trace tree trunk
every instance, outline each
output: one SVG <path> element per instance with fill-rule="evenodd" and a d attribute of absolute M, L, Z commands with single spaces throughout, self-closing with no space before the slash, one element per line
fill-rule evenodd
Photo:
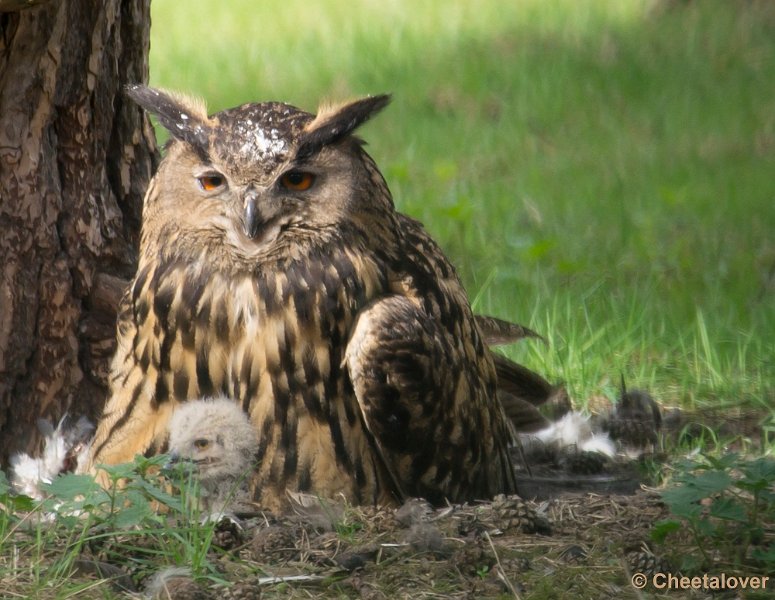
<path fill-rule="evenodd" d="M 147 82 L 151 0 L 55 0 L 14 12 L 0 12 L 0 464 L 5 465 L 11 452 L 33 449 L 40 438 L 35 423 L 41 416 L 55 421 L 66 413 L 97 419 L 105 402 L 108 365 L 114 349 L 116 304 L 136 266 L 142 197 L 158 158 L 151 124 L 121 92 L 126 82 Z M 26 2 L 0 0 L 0 11 L 15 9 Z"/>

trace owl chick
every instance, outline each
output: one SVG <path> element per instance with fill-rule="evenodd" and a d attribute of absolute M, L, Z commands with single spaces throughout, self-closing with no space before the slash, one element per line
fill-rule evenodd
<path fill-rule="evenodd" d="M 177 408 L 194 398 L 223 395 L 244 408 L 259 440 L 249 493 L 265 508 L 282 509 L 288 492 L 304 492 L 361 504 L 394 504 L 408 497 L 423 497 L 436 504 L 479 499 L 517 491 L 508 447 L 513 437 L 496 390 L 501 378 L 454 267 L 419 222 L 397 212 L 384 179 L 354 131 L 388 104 L 389 96 L 373 96 L 320 110 L 314 115 L 280 102 L 251 103 L 209 115 L 200 102 L 137 85 L 129 87 L 128 96 L 157 117 L 172 139 L 145 196 L 138 271 L 122 302 L 110 379 L 111 393 L 93 441 L 90 465 L 127 462 L 136 454 L 158 451 L 164 446 L 168 421 Z"/>
<path fill-rule="evenodd" d="M 648 392 L 641 390 L 634 390 L 628 391 L 622 376 L 620 397 L 615 408 L 607 419 L 606 426 L 611 438 L 620 443 L 627 453 L 637 455 L 655 448 L 662 422 L 661 412 L 658 405 Z"/>
<path fill-rule="evenodd" d="M 191 400 L 179 406 L 173 414 L 169 422 L 169 440 L 168 451 L 174 461 L 186 461 L 193 465 L 200 484 L 205 507 L 214 510 L 221 510 L 227 505 L 233 507 L 247 501 L 247 482 L 258 447 L 256 432 L 243 410 L 232 400 L 224 398 L 207 400 Z"/>

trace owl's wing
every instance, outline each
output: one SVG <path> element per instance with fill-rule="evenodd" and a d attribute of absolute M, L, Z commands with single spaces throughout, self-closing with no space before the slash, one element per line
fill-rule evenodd
<path fill-rule="evenodd" d="M 499 354 L 492 352 L 497 378 L 498 396 L 506 414 L 517 432 L 524 433 L 533 432 L 549 425 L 550 421 L 558 419 L 572 409 L 571 402 L 564 386 L 552 384 L 536 372 Z M 542 413 L 537 409 L 538 405 L 542 407 Z"/>
<path fill-rule="evenodd" d="M 403 495 L 424 497 L 433 503 L 490 497 L 502 491 L 514 491 L 513 475 L 507 447 L 509 435 L 503 412 L 491 389 L 484 389 L 480 370 L 470 362 L 473 353 L 465 349 L 466 339 L 457 339 L 409 298 L 399 295 L 392 295 L 373 302 L 361 311 L 347 347 L 345 361 L 366 426 L 385 465 Z"/>
<path fill-rule="evenodd" d="M 484 341 L 489 346 L 493 346 L 513 344 L 524 338 L 536 338 L 546 343 L 546 339 L 542 336 L 534 331 L 524 326 L 491 316 L 483 315 L 475 315 L 474 317 L 481 333 Z"/>
<path fill-rule="evenodd" d="M 498 390 L 504 392 L 521 399 L 533 406 L 539 406 L 545 403 L 555 391 L 556 387 L 551 384 L 539 374 L 493 351 L 491 355 L 494 362 L 498 381 Z"/>

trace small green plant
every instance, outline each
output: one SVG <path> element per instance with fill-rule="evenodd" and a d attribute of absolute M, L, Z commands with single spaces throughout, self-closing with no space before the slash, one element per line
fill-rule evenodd
<path fill-rule="evenodd" d="M 220 580 L 212 561 L 212 540 L 217 522 L 202 518 L 199 509 L 197 482 L 183 464 L 164 470 L 164 478 L 159 474 L 169 458 L 163 455 L 147 458 L 139 456 L 131 463 L 104 467 L 110 485 L 104 489 L 89 475 L 64 474 L 56 478 L 49 484 L 41 484 L 47 497 L 39 503 L 23 495 L 14 495 L 4 474 L 0 471 L 0 550 L 13 547 L 21 558 L 19 571 L 4 574 L 8 580 L 27 579 L 23 593 L 34 595 L 39 590 L 51 588 L 73 590 L 71 579 L 77 560 L 84 559 L 120 565 L 140 579 L 164 565 L 188 566 L 195 576 Z"/>
<path fill-rule="evenodd" d="M 5 539 L 13 521 L 14 498 L 9 494 L 10 490 L 10 486 L 4 473 L 0 470 L 0 547 Z"/>
<path fill-rule="evenodd" d="M 344 515 L 341 519 L 336 521 L 334 524 L 335 531 L 342 540 L 351 541 L 355 539 L 357 534 L 363 529 L 363 523 L 360 522 L 346 515 Z"/>
<path fill-rule="evenodd" d="M 651 534 L 657 542 L 665 542 L 669 536 L 684 541 L 688 532 L 687 548 L 682 548 L 681 571 L 690 572 L 720 566 L 755 573 L 770 574 L 775 568 L 775 459 L 769 457 L 747 458 L 735 453 L 730 453 L 717 457 L 706 455 L 681 461 L 676 465 L 677 471 L 673 478 L 674 484 L 661 493 L 674 518 L 658 522 Z"/>
<path fill-rule="evenodd" d="M 97 492 L 99 504 L 91 507 L 92 515 L 96 515 L 100 522 L 92 539 L 108 541 L 103 551 L 108 555 L 119 557 L 130 555 L 138 566 L 154 568 L 160 556 L 169 564 L 187 566 L 198 576 L 212 575 L 215 571 L 208 558 L 216 522 L 204 519 L 199 509 L 199 490 L 197 482 L 185 464 L 169 466 L 169 457 L 160 455 L 149 458 L 138 456 L 133 463 L 103 467 L 108 475 L 112 485 L 106 499 Z M 163 466 L 165 478 L 159 474 Z"/>

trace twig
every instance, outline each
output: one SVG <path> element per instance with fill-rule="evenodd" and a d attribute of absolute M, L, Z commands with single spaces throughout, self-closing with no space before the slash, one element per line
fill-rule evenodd
<path fill-rule="evenodd" d="M 326 576 L 316 575 L 292 575 L 288 576 L 274 576 L 258 577 L 258 585 L 267 585 L 283 583 L 298 582 L 320 582 L 325 580 Z"/>
<path fill-rule="evenodd" d="M 514 586 L 509 580 L 501 563 L 496 549 L 488 532 L 485 531 L 484 534 L 494 554 L 498 570 L 498 577 L 505 584 L 516 600 L 521 600 L 521 597 Z"/>

